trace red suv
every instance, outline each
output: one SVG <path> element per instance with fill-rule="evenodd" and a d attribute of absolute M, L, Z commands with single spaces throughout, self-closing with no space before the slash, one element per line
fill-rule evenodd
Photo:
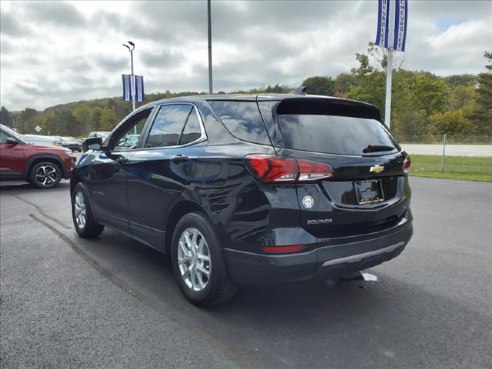
<path fill-rule="evenodd" d="M 31 145 L 24 141 L 18 134 L 7 127 L 0 124 L 0 180 L 25 180 L 29 182 L 34 186 L 40 188 L 53 188 L 60 182 L 61 178 L 69 178 L 73 167 L 74 161 L 71 150 L 64 148 L 52 147 L 36 145 Z"/>

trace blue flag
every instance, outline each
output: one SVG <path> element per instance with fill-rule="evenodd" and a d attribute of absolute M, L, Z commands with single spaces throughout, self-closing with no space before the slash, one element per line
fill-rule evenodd
<path fill-rule="evenodd" d="M 126 101 L 133 101 L 132 90 L 132 82 L 131 75 L 122 74 L 123 92 L 123 99 Z M 139 76 L 135 75 L 135 87 L 136 85 L 135 94 L 135 102 L 144 102 L 144 85 L 143 76 Z"/>
<path fill-rule="evenodd" d="M 405 48 L 407 28 L 408 8 L 408 0 L 396 0 L 396 6 L 395 15 L 393 47 L 394 50 L 404 52 Z"/>
<path fill-rule="evenodd" d="M 388 48 L 389 26 L 389 14 L 390 0 L 378 0 L 378 23 L 376 39 L 375 45 L 385 48 Z"/>
<path fill-rule="evenodd" d="M 136 97 L 135 98 L 137 102 L 143 102 L 144 100 L 144 85 L 143 76 L 137 76 L 136 74 L 135 79 L 136 89 L 135 93 Z"/>
<path fill-rule="evenodd" d="M 131 76 L 129 75 L 122 74 L 123 95 L 123 99 L 126 101 L 130 101 L 132 100 L 131 87 Z"/>

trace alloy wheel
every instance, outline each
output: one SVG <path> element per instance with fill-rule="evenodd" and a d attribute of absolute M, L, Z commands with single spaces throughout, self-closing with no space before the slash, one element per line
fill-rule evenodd
<path fill-rule="evenodd" d="M 74 216 L 77 226 L 81 231 L 85 228 L 87 220 L 86 209 L 85 201 L 83 193 L 79 191 L 79 192 L 76 193 L 74 203 Z"/>
<path fill-rule="evenodd" d="M 209 248 L 205 238 L 199 230 L 195 228 L 187 228 L 182 233 L 179 239 L 177 255 L 179 269 L 181 276 L 188 287 L 194 291 L 201 291 L 205 289 L 210 279 L 210 275 L 212 266 Z"/>
<path fill-rule="evenodd" d="M 59 176 L 57 169 L 51 165 L 42 165 L 37 168 L 35 174 L 35 179 L 38 184 L 43 187 L 48 187 L 58 182 Z"/>

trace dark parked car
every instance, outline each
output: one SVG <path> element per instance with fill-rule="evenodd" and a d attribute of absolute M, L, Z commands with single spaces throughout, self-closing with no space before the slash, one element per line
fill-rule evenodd
<path fill-rule="evenodd" d="M 59 137 L 60 142 L 61 146 L 62 146 L 71 150 L 71 151 L 78 152 L 82 152 L 82 145 L 81 141 L 73 137 Z"/>
<path fill-rule="evenodd" d="M 103 140 L 108 137 L 111 132 L 107 131 L 94 131 L 89 133 L 88 138 L 92 138 L 99 137 L 103 139 Z"/>
<path fill-rule="evenodd" d="M 103 144 L 100 138 L 87 139 L 89 151 L 80 158 L 71 178 L 72 213 L 76 231 L 84 238 L 98 237 L 105 226 L 112 227 L 170 256 L 180 290 L 193 304 L 207 306 L 223 302 L 232 297 L 238 285 L 271 285 L 315 279 L 335 278 L 380 264 L 400 254 L 413 234 L 408 175 L 410 160 L 383 124 L 377 107 L 360 102 L 326 97 L 293 95 L 243 96 L 218 95 L 160 100 L 138 109 L 117 126 Z M 127 147 L 125 138 L 136 133 L 139 137 L 136 146 Z"/>
<path fill-rule="evenodd" d="M 61 179 L 70 177 L 74 161 L 71 150 L 65 148 L 54 146 L 46 146 L 29 144 L 14 131 L 5 126 L 0 125 L 0 180 L 25 180 L 29 182 L 34 186 L 40 188 L 51 188 L 57 186 Z"/>

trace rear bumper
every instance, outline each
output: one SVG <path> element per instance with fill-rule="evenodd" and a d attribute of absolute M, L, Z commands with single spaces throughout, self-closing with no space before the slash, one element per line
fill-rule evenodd
<path fill-rule="evenodd" d="M 330 239 L 325 241 L 326 245 L 322 245 L 316 249 L 308 252 L 282 255 L 259 254 L 229 249 L 224 249 L 231 277 L 234 282 L 245 285 L 267 286 L 316 279 L 326 279 L 339 277 L 345 274 L 366 269 L 378 265 L 399 255 L 403 250 L 412 236 L 413 229 L 411 220 L 405 219 L 397 227 L 384 232 L 367 235 L 362 240 L 359 236 L 356 241 L 352 241 L 348 238 L 336 240 Z"/>

